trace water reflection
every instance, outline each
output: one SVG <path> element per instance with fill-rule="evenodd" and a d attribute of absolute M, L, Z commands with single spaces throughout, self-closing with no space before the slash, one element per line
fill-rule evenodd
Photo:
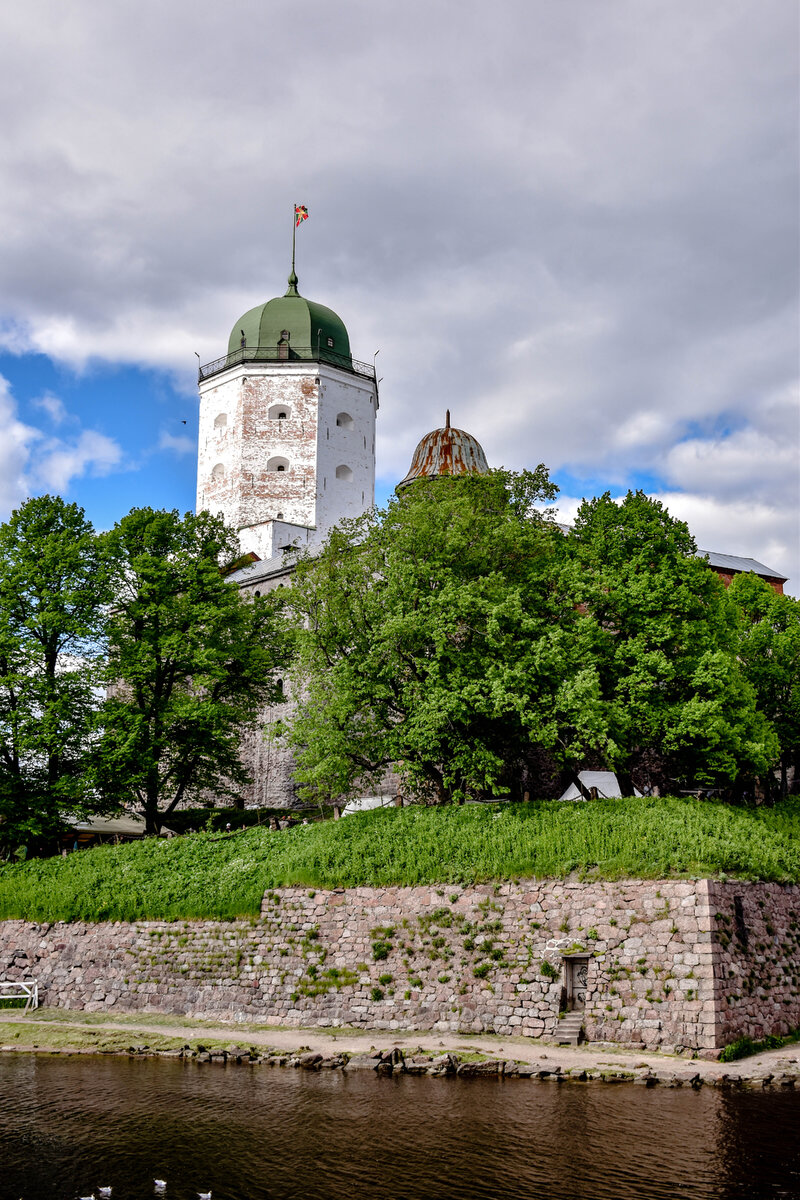
<path fill-rule="evenodd" d="M 0 1200 L 48 1200 L 90 1195 L 100 1185 L 113 1185 L 113 1200 L 143 1200 L 154 1195 L 153 1178 L 167 1179 L 167 1200 L 184 1200 L 211 1189 L 214 1200 L 492 1200 L 502 1197 L 543 1200 L 621 1200 L 685 1196 L 691 1198 L 800 1197 L 800 1156 L 796 1146 L 800 1096 L 643 1088 L 635 1085 L 561 1085 L 523 1081 L 374 1078 L 371 1073 L 305 1073 L 269 1068 L 199 1066 L 170 1061 L 12 1055 L 0 1057 Z"/>

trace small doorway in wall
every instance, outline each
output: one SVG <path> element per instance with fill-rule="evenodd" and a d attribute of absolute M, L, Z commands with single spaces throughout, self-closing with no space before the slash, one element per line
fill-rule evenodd
<path fill-rule="evenodd" d="M 581 1012 L 585 1009 L 588 984 L 588 971 L 591 955 L 587 954 L 564 956 L 564 1009 L 569 1012 Z"/>

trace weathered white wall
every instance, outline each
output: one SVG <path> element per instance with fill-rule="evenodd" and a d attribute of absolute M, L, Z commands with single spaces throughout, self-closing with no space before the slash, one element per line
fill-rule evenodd
<path fill-rule="evenodd" d="M 333 369 L 323 363 L 320 376 L 319 429 L 317 456 L 317 528 L 326 531 L 344 517 L 356 517 L 374 504 L 376 392 L 371 380 Z M 345 412 L 353 419 L 353 429 L 337 425 L 337 415 Z M 336 468 L 347 465 L 352 472 L 352 480 L 337 479 Z"/>
<path fill-rule="evenodd" d="M 197 508 L 219 513 L 239 532 L 243 551 L 253 551 L 261 558 L 270 558 L 285 539 L 305 544 L 319 543 L 333 524 L 342 518 L 356 516 L 371 506 L 374 499 L 374 462 L 376 395 L 373 381 L 324 364 L 295 363 L 243 364 L 200 384 Z M 337 425 L 337 415 L 343 412 L 352 417 L 352 428 Z M 337 468 L 347 467 L 350 478 L 337 478 Z M 280 520 L 285 527 L 272 530 L 266 523 Z M 286 526 L 301 526 L 289 536 Z M 287 412 L 284 420 L 277 416 L 278 410 Z M 277 461 L 286 469 L 274 470 Z"/>
<path fill-rule="evenodd" d="M 376 391 L 374 381 L 323 363 L 241 364 L 200 384 L 197 508 L 221 514 L 239 533 L 242 552 L 254 552 L 262 561 L 280 560 L 287 543 L 303 548 L 321 544 L 331 527 L 343 518 L 358 516 L 374 504 Z M 293 757 L 286 746 L 257 732 L 244 737 L 241 751 L 253 774 L 253 784 L 242 791 L 245 803 L 270 806 L 291 805 L 296 798 Z M 291 708 L 289 701 L 263 710 L 261 720 L 266 727 L 287 718 Z M 289 581 L 282 576 L 245 583 L 245 591 L 262 592 Z M 353 423 L 337 424 L 337 418 L 344 412 Z M 271 470 L 277 458 L 286 465 L 283 471 Z"/>

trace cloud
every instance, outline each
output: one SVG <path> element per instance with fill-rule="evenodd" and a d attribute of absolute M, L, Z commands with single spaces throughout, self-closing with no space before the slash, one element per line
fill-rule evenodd
<path fill-rule="evenodd" d="M 380 348 L 379 476 L 401 479 L 420 435 L 443 422 L 445 409 L 484 444 L 490 462 L 518 468 L 545 461 L 553 470 L 622 490 L 641 481 L 687 503 L 712 532 L 738 520 L 738 506 L 773 513 L 791 545 L 792 461 L 800 443 L 784 402 L 798 375 L 798 8 L 781 0 L 672 0 L 668 3 L 512 0 L 491 7 L 474 0 L 408 0 L 402 7 L 349 0 L 337 6 L 307 0 L 300 54 L 295 7 L 283 0 L 257 10 L 246 0 L 220 7 L 142 0 L 137 6 L 74 0 L 37 21 L 13 5 L 0 15 L 0 171 L 14 183 L 0 194 L 0 345 L 15 354 L 42 353 L 79 371 L 92 359 L 168 370 L 187 393 L 195 388 L 196 350 L 205 362 L 221 354 L 238 314 L 285 289 L 292 203 L 307 203 L 311 216 L 296 235 L 301 291 L 343 315 L 356 357 L 367 360 Z M 748 551 L 765 557 L 774 537 L 767 521 L 746 526 L 759 541 Z"/>
<path fill-rule="evenodd" d="M 699 548 L 753 558 L 785 575 L 791 582 L 787 590 L 796 595 L 800 578 L 800 547 L 797 543 L 794 514 L 764 502 L 755 504 L 747 500 L 718 501 L 714 496 L 675 492 L 658 495 L 672 514 L 688 523 Z"/>
<path fill-rule="evenodd" d="M 186 435 L 173 435 L 162 429 L 159 437 L 158 448 L 160 450 L 170 451 L 180 456 L 190 454 L 194 455 L 197 451 L 197 445 L 196 440 Z"/>
<path fill-rule="evenodd" d="M 32 446 L 41 435 L 38 430 L 26 425 L 18 419 L 16 406 L 12 397 L 8 381 L 0 375 L 0 512 L 7 514 L 28 493 L 25 472 Z"/>
<path fill-rule="evenodd" d="M 674 446 L 666 455 L 665 472 L 669 481 L 689 492 L 701 490 L 720 499 L 735 499 L 745 494 L 751 502 L 771 499 L 774 507 L 778 504 L 794 505 L 798 503 L 798 458 L 796 440 L 780 441 L 752 428 L 745 428 L 726 437 L 711 439 L 689 439 Z"/>
<path fill-rule="evenodd" d="M 73 479 L 85 475 L 106 476 L 122 461 L 122 450 L 114 440 L 96 431 L 87 430 L 81 432 L 76 439 L 69 442 L 53 439 L 46 440 L 38 450 L 34 461 L 29 462 L 30 476 L 36 486 L 60 493 L 67 491 Z"/>
<path fill-rule="evenodd" d="M 0 375 L 0 512 L 3 516 L 30 495 L 43 491 L 66 493 L 75 480 L 85 475 L 105 476 L 122 462 L 122 450 L 114 440 L 93 430 L 83 430 L 70 439 L 48 437 L 39 429 L 20 421 L 8 381 Z M 54 408 L 67 423 L 70 417 L 59 403 Z"/>
<path fill-rule="evenodd" d="M 46 412 L 54 424 L 58 425 L 63 423 L 69 418 L 62 400 L 57 396 L 50 392 L 45 392 L 40 396 L 32 400 L 33 406 Z"/>

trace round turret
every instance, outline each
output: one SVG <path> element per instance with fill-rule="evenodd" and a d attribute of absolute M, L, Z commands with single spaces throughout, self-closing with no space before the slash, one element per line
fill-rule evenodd
<path fill-rule="evenodd" d="M 432 431 L 423 437 L 416 447 L 408 473 L 397 488 L 401 488 L 420 478 L 430 479 L 445 475 L 452 476 L 469 474 L 482 475 L 489 473 L 489 468 L 484 451 L 479 442 L 467 432 L 450 426 L 450 414 L 448 409 L 444 427 Z"/>
<path fill-rule="evenodd" d="M 232 355 L 245 348 L 253 352 L 262 351 L 265 359 L 276 358 L 345 360 L 349 362 L 351 358 L 349 338 L 345 325 L 336 313 L 325 306 L 301 297 L 297 289 L 297 277 L 293 270 L 289 277 L 289 286 L 285 295 L 271 300 L 248 311 L 233 325 L 228 346 L 228 354 Z"/>

